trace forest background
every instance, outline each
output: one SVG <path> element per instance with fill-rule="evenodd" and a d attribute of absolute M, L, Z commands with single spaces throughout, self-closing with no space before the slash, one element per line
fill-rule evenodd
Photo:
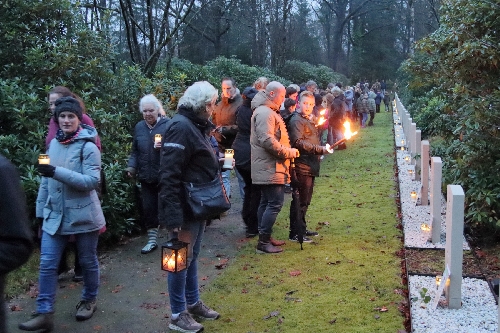
<path fill-rule="evenodd" d="M 401 98 L 431 144 L 433 156 L 442 156 L 444 163 L 445 184 L 461 184 L 467 192 L 467 225 L 496 230 L 500 202 L 500 155 L 498 103 L 500 85 L 498 67 L 499 54 L 500 8 L 496 1 L 380 0 L 329 0 L 313 1 L 270 0 L 180 0 L 176 1 L 102 0 L 0 0 L 0 151 L 19 167 L 32 214 L 40 178 L 35 168 L 38 154 L 43 152 L 49 114 L 46 99 L 47 92 L 55 85 L 66 85 L 83 98 L 100 134 L 103 144 L 103 164 L 109 193 L 103 197 L 103 207 L 109 227 L 102 240 L 110 242 L 138 231 L 135 183 L 124 177 L 123 171 L 130 151 L 133 126 L 141 119 L 137 103 L 144 94 L 155 93 L 171 116 L 175 111 L 176 103 L 187 86 L 198 80 L 206 80 L 219 88 L 221 76 L 233 76 L 241 89 L 252 84 L 260 75 L 287 84 L 315 80 L 322 89 L 329 83 L 355 84 L 361 80 L 387 80 L 390 88 L 397 87 Z"/>

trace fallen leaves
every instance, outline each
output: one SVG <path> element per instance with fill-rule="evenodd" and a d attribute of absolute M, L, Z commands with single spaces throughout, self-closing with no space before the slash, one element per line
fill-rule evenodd
<path fill-rule="evenodd" d="M 271 312 L 267 315 L 262 318 L 265 320 L 266 320 L 272 317 L 277 317 L 280 313 L 280 312 L 276 310 L 277 311 L 273 311 Z"/>
<path fill-rule="evenodd" d="M 216 268 L 220 270 L 225 268 L 227 266 L 229 259 L 225 258 L 227 259 L 222 259 L 218 262 L 219 263 L 215 265 Z"/>
<path fill-rule="evenodd" d="M 289 275 L 293 277 L 298 276 L 302 273 L 301 272 L 300 270 L 292 270 L 294 271 L 290 271 L 289 274 Z"/>
<path fill-rule="evenodd" d="M 11 305 L 10 308 L 11 311 L 20 311 L 24 310 L 17 304 L 13 304 L 15 305 Z"/>

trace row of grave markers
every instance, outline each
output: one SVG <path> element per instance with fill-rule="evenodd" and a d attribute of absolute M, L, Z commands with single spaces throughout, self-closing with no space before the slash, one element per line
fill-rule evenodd
<path fill-rule="evenodd" d="M 405 109 L 396 93 L 395 95 L 393 113 L 396 147 L 408 153 L 406 159 L 409 165 L 413 166 L 413 179 L 421 182 L 420 195 L 420 204 L 425 206 L 430 204 L 430 218 L 431 238 L 432 244 L 441 243 L 441 206 L 442 162 L 440 157 L 430 157 L 429 141 L 421 139 L 421 130 L 418 129 L 409 112 Z M 462 303 L 461 295 L 463 251 L 464 205 L 465 195 L 461 185 L 447 185 L 446 222 L 445 265 L 449 278 L 449 283 L 442 281 L 445 285 L 445 292 L 448 309 L 459 309 Z M 416 203 L 419 198 L 412 198 Z"/>

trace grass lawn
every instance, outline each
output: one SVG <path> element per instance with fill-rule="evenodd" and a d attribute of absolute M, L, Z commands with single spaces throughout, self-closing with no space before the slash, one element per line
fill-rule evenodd
<path fill-rule="evenodd" d="M 404 328 L 403 317 L 398 309 L 399 303 L 405 301 L 402 295 L 401 260 L 395 253 L 402 248 L 402 233 L 397 227 L 396 185 L 393 178 L 394 154 L 392 126 L 392 113 L 382 112 L 375 116 L 375 126 L 359 130 L 358 135 L 348 142 L 346 150 L 338 151 L 324 159 L 321 166 L 321 176 L 317 178 L 312 202 L 307 215 L 308 229 L 319 231 L 320 237 L 314 237 L 314 243 L 304 244 L 304 250 L 300 250 L 299 244 L 287 241 L 282 254 L 255 254 L 256 238 L 244 245 L 236 260 L 203 292 L 203 299 L 221 313 L 222 317 L 217 321 L 203 323 L 207 332 L 395 332 Z M 274 227 L 273 238 L 288 239 L 288 214 L 291 197 L 287 195 L 285 204 Z"/>

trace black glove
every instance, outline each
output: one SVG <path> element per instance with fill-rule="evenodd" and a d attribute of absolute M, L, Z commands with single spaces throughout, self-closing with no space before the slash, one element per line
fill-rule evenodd
<path fill-rule="evenodd" d="M 53 177 L 55 172 L 55 167 L 51 165 L 47 164 L 38 164 L 37 167 L 38 172 L 43 176 L 46 177 Z"/>

